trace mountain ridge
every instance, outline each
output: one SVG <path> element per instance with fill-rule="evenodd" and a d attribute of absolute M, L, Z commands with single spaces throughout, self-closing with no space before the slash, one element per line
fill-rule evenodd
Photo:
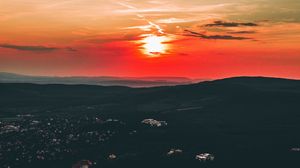
<path fill-rule="evenodd" d="M 164 86 L 164 85 L 168 86 L 184 84 L 189 84 L 197 82 L 203 80 L 196 80 L 184 77 L 128 77 L 124 77 L 102 76 L 96 76 L 92 77 L 84 76 L 68 76 L 64 77 L 54 76 L 36 76 L 24 75 L 12 73 L 4 72 L 0 72 L 0 83 L 24 83 L 47 84 L 85 84 L 96 85 L 111 86 L 116 85 L 120 86 L 139 87 L 145 87 Z"/>

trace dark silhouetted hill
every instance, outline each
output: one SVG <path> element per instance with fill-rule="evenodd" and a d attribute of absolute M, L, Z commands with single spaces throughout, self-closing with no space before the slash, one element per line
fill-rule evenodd
<path fill-rule="evenodd" d="M 81 159 L 95 159 L 102 167 L 156 167 L 200 167 L 217 168 L 232 167 L 236 168 L 269 167 L 282 167 L 293 168 L 298 166 L 300 156 L 297 150 L 300 145 L 300 81 L 284 79 L 257 77 L 238 77 L 186 85 L 145 88 L 111 87 L 84 85 L 64 85 L 50 84 L 46 85 L 30 84 L 0 84 L 0 117 L 11 120 L 15 116 L 22 114 L 30 114 L 35 116 L 37 121 L 41 121 L 57 117 L 53 121 L 60 121 L 52 128 L 63 128 L 68 131 L 80 130 L 83 136 L 91 137 L 88 132 L 101 126 L 92 123 L 98 121 L 98 118 L 108 119 L 108 118 L 120 120 L 122 125 L 104 127 L 115 133 L 113 138 L 109 141 L 100 145 L 92 145 L 84 141 L 79 145 L 73 145 L 72 149 L 79 152 L 72 155 L 65 155 L 63 160 L 53 161 L 46 165 L 41 162 L 36 162 L 36 165 L 47 167 L 63 167 Z M 168 122 L 166 127 L 160 128 L 152 128 L 141 125 L 141 121 L 150 118 Z M 201 163 L 195 160 L 195 154 L 207 152 L 215 154 L 215 162 Z M 182 157 L 169 158 L 165 155 L 171 148 L 179 148 L 184 151 Z M 120 157 L 115 161 L 110 161 L 106 158 L 111 152 Z M 76 127 L 69 130 L 70 125 L 59 126 L 66 121 L 74 121 Z M 16 139 L 20 141 L 22 133 L 15 135 L 13 139 L 5 137 L 10 143 Z M 89 119 L 91 120 L 91 125 L 79 123 Z M 57 136 L 51 129 L 49 135 Z M 44 132 L 49 130 L 46 122 Z M 30 139 L 25 141 L 31 145 Z M 16 125 L 19 121 L 13 121 Z"/>

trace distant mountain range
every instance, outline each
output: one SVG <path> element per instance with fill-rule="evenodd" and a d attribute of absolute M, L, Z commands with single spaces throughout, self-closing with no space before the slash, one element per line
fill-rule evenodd
<path fill-rule="evenodd" d="M 104 76 L 94 77 L 74 76 L 66 77 L 44 76 L 34 76 L 17 74 L 4 72 L 0 72 L 0 83 L 22 83 L 45 84 L 81 84 L 92 85 L 113 86 L 117 86 L 140 87 L 144 87 L 167 86 L 172 86 L 177 85 L 190 84 L 206 80 L 204 79 L 198 79 L 196 80 L 184 77 L 118 77 Z"/>

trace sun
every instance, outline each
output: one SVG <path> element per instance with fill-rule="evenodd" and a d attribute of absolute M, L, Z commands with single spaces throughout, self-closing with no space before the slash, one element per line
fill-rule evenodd
<path fill-rule="evenodd" d="M 149 56 L 150 57 L 158 57 L 163 54 L 167 53 L 168 48 L 168 44 L 165 43 L 169 40 L 168 39 L 166 36 L 148 35 L 144 37 L 141 42 L 142 42 L 142 49 L 143 53 Z"/>

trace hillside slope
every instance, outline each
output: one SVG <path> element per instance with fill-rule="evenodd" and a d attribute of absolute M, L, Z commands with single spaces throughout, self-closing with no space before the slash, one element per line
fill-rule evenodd
<path fill-rule="evenodd" d="M 63 160 L 35 162 L 30 167 L 36 167 L 48 165 L 48 167 L 68 167 L 77 160 L 84 159 L 95 160 L 104 167 L 152 167 L 158 165 L 165 167 L 180 167 L 184 166 L 195 167 L 276 167 L 297 167 L 300 156 L 298 151 L 292 151 L 300 147 L 300 137 L 298 133 L 300 129 L 300 81 L 294 80 L 267 78 L 239 77 L 188 85 L 165 87 L 146 88 L 108 87 L 81 85 L 47 85 L 25 84 L 0 84 L 0 105 L 1 125 L 12 124 L 27 128 L 26 123 L 36 120 L 41 122 L 39 127 L 33 127 L 29 125 L 31 129 L 41 129 L 51 137 L 45 140 L 35 133 L 9 134 L 1 134 L 2 146 L 5 147 L 5 143 L 18 142 L 26 139 L 27 146 L 42 140 L 41 147 L 52 149 L 48 144 L 52 144 L 52 138 L 63 137 L 75 132 L 86 138 L 72 142 L 72 145 L 67 149 L 73 150 L 73 154 L 62 154 Z M 93 142 L 93 135 L 87 136 L 94 130 L 114 132 L 107 142 L 88 143 L 85 141 Z M 203 152 L 213 153 L 217 159 L 213 162 L 203 163 L 194 160 L 195 154 Z M 141 121 L 149 118 L 167 122 L 167 126 L 160 128 L 152 128 L 142 125 Z M 173 148 L 179 148 L 184 151 L 183 155 L 173 158 L 166 157 L 166 153 Z M 120 158 L 115 161 L 109 161 L 106 156 L 113 152 Z M 117 121 L 107 125 L 98 123 L 99 118 L 105 121 Z M 3 161 L 10 162 L 14 158 L 7 154 Z M 53 133 L 53 129 L 63 130 L 63 134 Z M 15 117 L 19 115 L 30 114 L 30 118 Z M 29 148 L 28 153 L 32 152 L 34 156 L 37 150 Z M 51 122 L 51 129 L 46 125 Z M 65 138 L 60 138 L 63 143 Z M 75 128 L 70 126 L 76 124 Z M 35 137 L 34 141 L 31 137 Z"/>

